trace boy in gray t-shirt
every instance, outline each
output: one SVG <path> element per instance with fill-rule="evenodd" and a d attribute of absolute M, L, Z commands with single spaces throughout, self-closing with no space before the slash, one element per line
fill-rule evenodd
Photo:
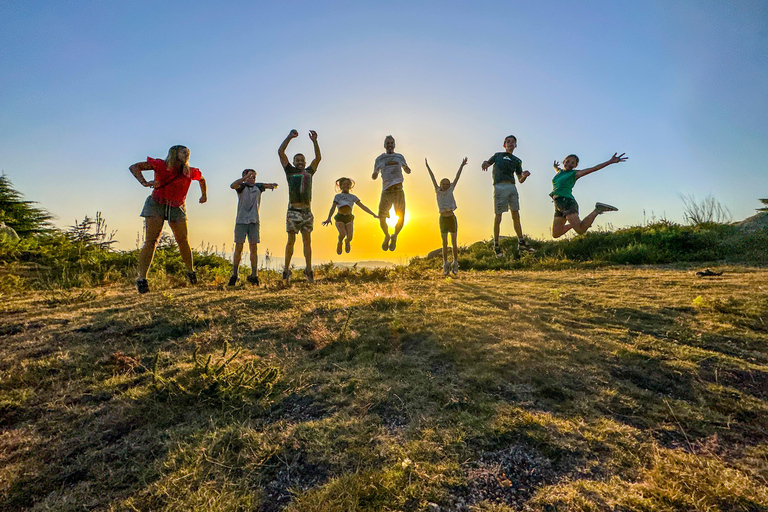
<path fill-rule="evenodd" d="M 466 156 L 462 161 L 455 178 L 453 182 L 449 182 L 448 178 L 442 178 L 439 186 L 425 157 L 425 163 L 436 192 L 436 198 L 440 214 L 439 221 L 442 243 L 443 270 L 446 277 L 451 270 L 455 276 L 458 272 L 457 225 L 457 220 L 454 212 L 457 207 L 454 196 L 454 189 L 459 179 L 464 166 L 468 163 Z M 447 234 L 451 233 L 453 264 L 449 263 L 447 255 Z"/>
<path fill-rule="evenodd" d="M 245 169 L 242 173 L 242 177 L 231 184 L 231 188 L 238 193 L 238 202 L 235 229 L 235 248 L 233 260 L 233 272 L 227 285 L 234 286 L 238 280 L 238 271 L 245 239 L 248 238 L 250 250 L 251 274 L 247 277 L 247 281 L 252 284 L 259 285 L 257 247 L 259 241 L 259 209 L 262 192 L 266 189 L 274 190 L 279 185 L 275 183 L 259 183 L 255 181 L 256 171 L 252 169 Z"/>

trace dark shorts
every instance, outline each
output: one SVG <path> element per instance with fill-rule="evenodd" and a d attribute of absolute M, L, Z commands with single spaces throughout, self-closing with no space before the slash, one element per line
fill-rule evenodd
<path fill-rule="evenodd" d="M 334 220 L 337 222 L 341 222 L 346 224 L 349 223 L 353 222 L 354 218 L 354 214 L 344 214 L 338 213 L 334 216 Z"/>
<path fill-rule="evenodd" d="M 455 214 L 450 216 L 439 216 L 439 222 L 440 230 L 441 234 L 453 233 L 457 233 L 457 219 Z"/>
<path fill-rule="evenodd" d="M 161 204 L 154 200 L 152 196 L 149 196 L 145 202 L 144 206 L 140 214 L 143 217 L 160 217 L 170 222 L 182 221 L 186 220 L 186 215 L 185 206 L 176 207 Z"/>
<path fill-rule="evenodd" d="M 578 214 L 578 204 L 575 199 L 571 198 L 563 197 L 558 196 L 553 198 L 555 208 L 554 217 L 556 218 L 560 217 L 564 218 L 572 214 Z"/>

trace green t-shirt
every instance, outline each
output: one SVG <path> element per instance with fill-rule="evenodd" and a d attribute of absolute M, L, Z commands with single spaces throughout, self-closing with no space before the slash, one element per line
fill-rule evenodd
<path fill-rule="evenodd" d="M 311 166 L 306 168 L 302 171 L 300 171 L 292 165 L 289 164 L 284 167 L 289 189 L 289 203 L 297 203 L 310 204 L 312 195 L 312 177 L 316 171 Z"/>
<path fill-rule="evenodd" d="M 565 170 L 559 170 L 553 178 L 552 180 L 553 186 L 553 190 L 549 195 L 553 197 L 562 197 L 574 199 L 572 194 L 572 190 L 576 181 L 576 170 L 567 171 Z"/>
<path fill-rule="evenodd" d="M 494 185 L 503 181 L 515 181 L 514 176 L 516 174 L 518 178 L 522 176 L 522 161 L 517 157 L 511 154 L 504 152 L 498 152 L 491 157 L 488 162 L 493 164 L 493 181 Z"/>

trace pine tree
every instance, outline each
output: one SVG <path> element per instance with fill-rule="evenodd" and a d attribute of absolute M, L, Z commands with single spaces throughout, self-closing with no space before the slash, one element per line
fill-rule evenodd
<path fill-rule="evenodd" d="M 765 206 L 761 208 L 758 208 L 757 211 L 764 212 L 768 212 L 768 198 L 762 198 L 760 199 L 759 199 Z"/>
<path fill-rule="evenodd" d="M 53 226 L 50 221 L 53 217 L 49 212 L 41 208 L 34 206 L 35 202 L 24 200 L 24 196 L 14 188 L 7 176 L 4 174 L 0 176 L 0 221 L 12 228 L 22 237 L 50 230 Z"/>

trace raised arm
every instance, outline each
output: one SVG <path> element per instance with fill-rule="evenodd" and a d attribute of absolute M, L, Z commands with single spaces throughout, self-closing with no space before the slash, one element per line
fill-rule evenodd
<path fill-rule="evenodd" d="M 310 138 L 313 143 L 315 155 L 315 159 L 311 162 L 310 166 L 316 171 L 321 160 L 321 155 L 319 147 L 317 140 L 317 134 L 314 130 L 310 130 L 309 135 Z"/>
<path fill-rule="evenodd" d="M 335 210 L 337 206 L 337 202 L 333 200 L 332 206 L 329 212 L 328 216 L 326 220 L 322 222 L 322 225 L 326 226 L 330 224 L 331 223 L 331 219 Z"/>
<path fill-rule="evenodd" d="M 432 182 L 435 189 L 436 191 L 439 187 L 432 171 L 428 164 L 427 158 L 425 158 L 425 164 L 429 173 Z"/>
<path fill-rule="evenodd" d="M 207 202 L 207 185 L 205 179 L 202 177 L 200 177 L 199 182 L 199 184 L 201 192 L 201 197 L 199 201 L 201 204 Z"/>
<path fill-rule="evenodd" d="M 298 133 L 295 129 L 290 131 L 288 135 L 279 147 L 278 152 L 281 164 L 284 168 L 290 163 L 285 153 L 285 151 L 290 141 L 298 136 Z"/>
<path fill-rule="evenodd" d="M 143 176 L 142 172 L 146 170 L 152 170 L 151 164 L 147 162 L 139 162 L 130 166 L 129 170 L 142 186 L 146 187 L 153 188 L 156 184 L 155 180 L 147 181 Z"/>
<path fill-rule="evenodd" d="M 379 217 L 371 210 L 366 206 L 359 200 L 354 203 L 359 206 L 362 210 L 370 214 L 375 218 Z"/>
<path fill-rule="evenodd" d="M 455 187 L 461 175 L 464 166 L 467 165 L 468 160 L 467 157 L 464 157 L 453 182 L 453 186 Z"/>
<path fill-rule="evenodd" d="M 628 157 L 624 157 L 625 153 L 620 154 L 614 153 L 614 155 L 607 161 L 590 168 L 576 171 L 576 179 L 584 176 L 604 168 L 611 164 L 618 163 L 626 161 Z"/>

